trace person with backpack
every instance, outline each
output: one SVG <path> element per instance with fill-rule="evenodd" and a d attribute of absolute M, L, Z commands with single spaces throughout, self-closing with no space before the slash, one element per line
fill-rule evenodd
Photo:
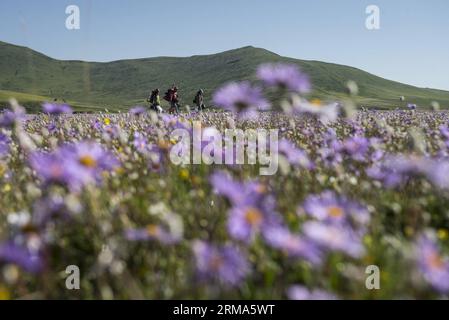
<path fill-rule="evenodd" d="M 147 100 L 150 104 L 150 109 L 156 112 L 160 113 L 163 111 L 161 106 L 159 92 L 160 94 L 160 90 L 158 88 L 152 91 L 150 96 Z"/>
<path fill-rule="evenodd" d="M 164 99 L 170 103 L 170 107 L 169 112 L 172 113 L 179 113 L 179 108 L 178 101 L 179 103 L 178 93 L 178 89 L 174 84 L 165 94 Z"/>
<path fill-rule="evenodd" d="M 194 99 L 193 102 L 196 107 L 197 111 L 201 111 L 205 109 L 204 98 L 204 93 L 203 89 L 200 89 L 196 94 Z"/>

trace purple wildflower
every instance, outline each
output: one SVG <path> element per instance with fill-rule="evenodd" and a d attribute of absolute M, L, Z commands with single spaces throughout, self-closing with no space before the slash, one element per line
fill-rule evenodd
<path fill-rule="evenodd" d="M 21 245 L 18 245 L 12 242 L 7 242 L 0 245 L 0 263 L 10 263 L 18 265 L 26 271 L 32 273 L 36 273 L 40 272 L 43 268 L 44 264 L 39 250 L 31 249 Z"/>
<path fill-rule="evenodd" d="M 177 122 L 179 121 L 177 116 L 170 114 L 162 114 L 160 115 L 159 115 L 164 125 L 169 127 L 174 128 Z"/>
<path fill-rule="evenodd" d="M 259 232 L 263 232 L 268 228 L 279 223 L 279 217 L 274 211 L 274 197 L 267 195 L 259 202 L 255 202 L 250 198 L 246 199 L 245 201 L 234 206 L 229 212 L 228 224 L 227 225 L 229 233 L 235 239 L 243 241 L 247 243 L 251 242 Z M 254 194 L 254 197 L 258 197 L 258 194 Z"/>
<path fill-rule="evenodd" d="M 257 71 L 257 75 L 259 79 L 263 81 L 267 86 L 275 86 L 293 91 L 300 93 L 305 93 L 309 92 L 311 87 L 310 83 L 309 78 L 306 74 L 302 73 L 296 65 L 280 63 L 275 64 L 264 64 L 260 66 Z"/>
<path fill-rule="evenodd" d="M 26 113 L 24 108 L 20 106 L 17 106 L 13 108 L 13 110 L 8 109 L 0 113 L 0 127 L 6 127 L 8 128 L 12 126 L 18 121 L 22 120 L 25 116 Z"/>
<path fill-rule="evenodd" d="M 146 113 L 146 108 L 141 106 L 138 106 L 131 108 L 129 111 L 130 114 L 137 115 L 141 115 Z"/>
<path fill-rule="evenodd" d="M 324 164 L 329 167 L 334 167 L 343 161 L 343 156 L 341 152 L 342 148 L 342 143 L 337 139 L 337 135 L 334 129 L 328 127 L 328 130 L 324 133 L 323 138 L 324 145 L 319 151 L 320 156 Z"/>
<path fill-rule="evenodd" d="M 288 289 L 287 294 L 288 298 L 291 300 L 337 300 L 338 298 L 333 294 L 326 291 L 320 289 L 316 289 L 310 290 L 303 286 L 299 285 L 293 285 Z"/>
<path fill-rule="evenodd" d="M 338 148 L 334 148 L 324 147 L 319 150 L 320 157 L 326 167 L 334 167 L 341 163 L 343 161 L 343 157 Z"/>
<path fill-rule="evenodd" d="M 57 127 L 55 123 L 53 122 L 52 122 L 47 125 L 47 129 L 51 135 L 53 133 L 57 130 Z"/>
<path fill-rule="evenodd" d="M 243 193 L 244 189 L 241 183 L 234 181 L 227 173 L 223 172 L 216 172 L 210 177 L 210 181 L 215 191 L 219 194 L 226 197 L 233 204 L 237 204 L 243 201 L 246 195 Z"/>
<path fill-rule="evenodd" d="M 313 243 L 307 239 L 293 233 L 285 227 L 274 227 L 270 228 L 267 228 L 264 233 L 264 237 L 267 243 L 272 247 L 276 249 L 284 251 L 288 256 L 304 259 L 310 262 L 315 265 L 321 264 L 322 260 L 322 254 L 319 248 Z"/>
<path fill-rule="evenodd" d="M 58 219 L 65 220 L 69 219 L 71 217 L 68 209 L 62 197 L 52 196 L 40 199 L 33 204 L 33 209 L 32 224 L 40 228 L 44 228 L 48 223 L 53 222 Z"/>
<path fill-rule="evenodd" d="M 32 167 L 43 181 L 47 185 L 53 183 L 67 185 L 69 189 L 77 191 L 86 184 L 94 182 L 101 182 L 103 171 L 110 171 L 118 165 L 118 161 L 109 153 L 105 151 L 99 144 L 88 142 L 79 142 L 81 143 L 70 145 L 66 145 L 50 153 L 34 152 L 30 157 L 30 163 Z"/>
<path fill-rule="evenodd" d="M 449 149 L 449 128 L 446 126 L 442 125 L 439 127 L 439 131 L 443 139 L 443 141 L 447 149 Z"/>
<path fill-rule="evenodd" d="M 211 183 L 217 193 L 226 197 L 229 199 L 232 205 L 238 205 L 248 201 L 255 202 L 261 202 L 267 194 L 267 187 L 257 181 L 253 180 L 243 183 L 234 181 L 231 176 L 227 173 L 223 171 L 219 171 L 214 173 L 210 178 Z"/>
<path fill-rule="evenodd" d="M 368 153 L 370 146 L 370 142 L 367 138 L 358 136 L 354 136 L 347 139 L 343 141 L 342 146 L 342 152 L 343 152 L 353 159 L 360 162 L 367 161 L 366 156 Z"/>
<path fill-rule="evenodd" d="M 269 107 L 268 101 L 263 97 L 261 88 L 254 87 L 248 82 L 242 82 L 240 83 L 231 83 L 219 89 L 214 93 L 213 100 L 215 104 L 224 108 L 232 112 L 234 112 L 244 116 L 247 116 L 259 109 L 263 110 Z"/>
<path fill-rule="evenodd" d="M 148 165 L 149 169 L 153 172 L 161 172 L 164 168 L 164 159 L 166 159 L 168 153 L 171 147 L 170 143 L 166 141 L 160 141 L 157 145 L 153 144 L 148 146 L 148 150 L 147 154 L 148 160 Z"/>
<path fill-rule="evenodd" d="M 169 230 L 168 230 L 162 226 L 154 224 L 151 224 L 146 227 L 138 229 L 130 229 L 126 231 L 125 236 L 127 240 L 134 241 L 148 241 L 155 240 L 167 245 L 177 243 L 182 239 L 171 234 Z"/>
<path fill-rule="evenodd" d="M 69 160 L 61 156 L 59 152 L 46 153 L 40 152 L 31 153 L 29 160 L 31 166 L 36 172 L 39 177 L 44 183 L 45 185 L 54 184 L 66 185 L 73 190 L 78 190 L 81 186 L 81 181 L 77 178 L 77 173 L 73 166 L 69 165 Z"/>
<path fill-rule="evenodd" d="M 201 279 L 208 280 L 216 280 L 225 285 L 236 286 L 245 278 L 248 273 L 250 268 L 246 257 L 238 250 L 230 245 L 222 246 L 215 246 L 202 241 L 195 241 L 192 248 L 196 261 L 196 268 Z"/>
<path fill-rule="evenodd" d="M 232 205 L 232 207 L 229 212 L 228 225 L 228 230 L 231 236 L 237 239 L 248 243 L 253 240 L 257 233 L 262 232 L 267 228 L 281 224 L 279 216 L 275 211 L 275 200 L 273 196 L 267 193 L 266 187 L 256 181 L 251 181 L 244 183 L 236 182 L 223 172 L 219 172 L 211 175 L 211 183 L 216 191 L 220 194 L 228 198 Z"/>
<path fill-rule="evenodd" d="M 109 152 L 105 151 L 101 145 L 93 142 L 80 142 L 80 143 L 69 145 L 64 146 L 61 150 L 62 154 L 73 158 L 74 162 L 86 170 L 91 171 L 95 174 L 99 174 L 103 171 L 109 171 L 117 167 L 118 163 L 117 159 L 112 155 Z"/>
<path fill-rule="evenodd" d="M 138 132 L 136 132 L 135 131 L 134 136 L 133 144 L 137 151 L 141 152 L 142 153 L 148 150 L 148 143 L 146 137 L 142 134 Z"/>
<path fill-rule="evenodd" d="M 4 157 L 9 153 L 11 140 L 8 136 L 2 133 L 0 133 L 0 159 Z"/>
<path fill-rule="evenodd" d="M 449 189 L 449 161 L 446 159 L 436 159 L 429 162 L 427 167 L 424 172 L 429 180 L 437 187 L 441 189 Z"/>
<path fill-rule="evenodd" d="M 449 260 L 447 257 L 443 257 L 440 252 L 436 242 L 428 236 L 421 236 L 417 244 L 417 259 L 418 267 L 426 281 L 436 290 L 441 293 L 445 293 L 449 292 Z"/>
<path fill-rule="evenodd" d="M 449 162 L 444 159 L 438 159 L 427 157 L 396 155 L 386 155 L 380 164 L 376 164 L 366 170 L 367 173 L 371 178 L 382 181 L 386 187 L 392 188 L 397 187 L 409 181 L 410 179 L 420 177 L 425 177 L 431 181 L 436 186 L 442 189 L 449 188 Z"/>
<path fill-rule="evenodd" d="M 383 184 L 388 188 L 392 188 L 397 186 L 403 183 L 404 181 L 403 177 L 401 174 L 395 173 L 381 165 L 377 164 L 376 164 L 371 167 L 366 169 L 366 174 L 371 178 L 375 180 L 382 181 Z"/>
<path fill-rule="evenodd" d="M 92 125 L 92 129 L 93 128 L 97 130 L 100 130 L 102 128 L 102 124 L 100 120 L 99 119 L 95 119 L 95 121 L 93 121 Z"/>
<path fill-rule="evenodd" d="M 69 105 L 65 104 L 47 103 L 49 102 L 43 104 L 43 112 L 47 114 L 56 115 L 65 114 L 69 114 L 73 113 L 73 112 L 72 108 Z"/>
<path fill-rule="evenodd" d="M 371 154 L 370 159 L 370 160 L 373 164 L 374 163 L 378 162 L 382 160 L 385 154 L 385 152 L 383 150 L 377 149 Z"/>
<path fill-rule="evenodd" d="M 113 139 L 115 139 L 119 137 L 120 132 L 120 128 L 118 125 L 112 124 L 110 125 L 105 125 L 103 129 L 103 133 L 104 132 L 108 135 Z"/>
<path fill-rule="evenodd" d="M 310 221 L 303 224 L 303 230 L 306 237 L 320 247 L 332 251 L 340 251 L 354 258 L 360 258 L 365 252 L 362 242 L 361 236 L 348 227 L 330 224 L 326 224 L 322 222 Z"/>
<path fill-rule="evenodd" d="M 309 170 L 314 168 L 314 164 L 312 162 L 308 157 L 305 151 L 298 148 L 290 141 L 286 139 L 283 139 L 279 142 L 278 151 L 280 154 L 284 155 L 289 163 L 294 166 L 299 166 L 305 169 Z"/>
<path fill-rule="evenodd" d="M 318 195 L 311 195 L 306 198 L 303 207 L 307 214 L 320 221 L 337 225 L 366 226 L 370 220 L 370 215 L 366 207 L 356 202 L 350 200 L 343 196 L 337 196 L 333 191 L 326 191 Z"/>
<path fill-rule="evenodd" d="M 440 133 L 445 140 L 449 140 L 449 128 L 446 126 L 441 125 L 439 128 Z"/>

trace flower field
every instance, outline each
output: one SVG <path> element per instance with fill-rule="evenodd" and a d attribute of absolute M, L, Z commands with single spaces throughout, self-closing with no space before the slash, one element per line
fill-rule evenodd
<path fill-rule="evenodd" d="M 284 80 L 278 69 L 265 67 L 258 74 L 267 87 L 292 92 L 282 103 L 283 111 L 259 111 L 251 106 L 266 104 L 261 90 L 248 83 L 228 85 L 218 91 L 215 98 L 232 112 L 212 111 L 174 115 L 147 113 L 141 108 L 118 114 L 68 114 L 65 106 L 45 105 L 43 114 L 27 116 L 15 102 L 0 118 L 0 297 L 38 299 L 222 299 L 431 299 L 448 297 L 449 288 L 449 112 L 421 110 L 337 112 L 340 106 L 299 99 L 309 81 L 301 74 L 293 84 L 285 79 L 295 79 L 296 72 L 289 69 Z M 170 151 L 176 143 L 170 134 L 175 128 L 186 128 L 194 121 L 201 122 L 202 127 L 223 131 L 230 128 L 279 129 L 279 167 L 276 175 L 259 176 L 258 164 L 228 165 L 208 164 L 174 165 L 170 159 Z M 66 289 L 66 267 L 76 265 L 80 271 L 80 290 Z M 367 266 L 379 267 L 380 289 L 369 290 L 366 285 Z"/>

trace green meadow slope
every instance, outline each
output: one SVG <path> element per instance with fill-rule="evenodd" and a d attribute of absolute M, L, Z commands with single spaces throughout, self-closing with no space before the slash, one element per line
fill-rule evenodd
<path fill-rule="evenodd" d="M 162 57 L 116 61 L 105 63 L 56 60 L 27 48 L 0 42 L 0 104 L 4 104 L 10 96 L 14 96 L 30 110 L 34 110 L 42 100 L 64 99 L 80 111 L 93 111 L 101 109 L 117 110 L 144 103 L 150 89 L 158 87 L 163 91 L 175 82 L 179 86 L 184 103 L 190 103 L 197 88 L 204 88 L 209 95 L 223 83 L 233 80 L 254 79 L 254 74 L 258 65 L 265 62 L 284 62 L 295 63 L 311 76 L 314 89 L 312 96 L 328 100 L 338 99 L 345 95 L 347 80 L 356 81 L 359 86 L 359 95 L 356 99 L 359 105 L 374 107 L 399 107 L 399 96 L 405 96 L 408 102 L 415 103 L 423 107 L 428 107 L 432 101 L 438 101 L 442 107 L 449 108 L 449 91 L 419 88 L 381 78 L 353 67 L 315 61 L 307 61 L 283 57 L 266 50 L 252 47 L 246 47 L 216 54 L 181 58 L 169 57 Z"/>

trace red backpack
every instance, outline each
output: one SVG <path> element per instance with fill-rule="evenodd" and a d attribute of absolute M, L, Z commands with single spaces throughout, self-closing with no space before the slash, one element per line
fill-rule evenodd
<path fill-rule="evenodd" d="M 173 90 L 171 89 L 169 89 L 164 95 L 163 99 L 169 102 L 171 102 L 173 95 Z"/>

